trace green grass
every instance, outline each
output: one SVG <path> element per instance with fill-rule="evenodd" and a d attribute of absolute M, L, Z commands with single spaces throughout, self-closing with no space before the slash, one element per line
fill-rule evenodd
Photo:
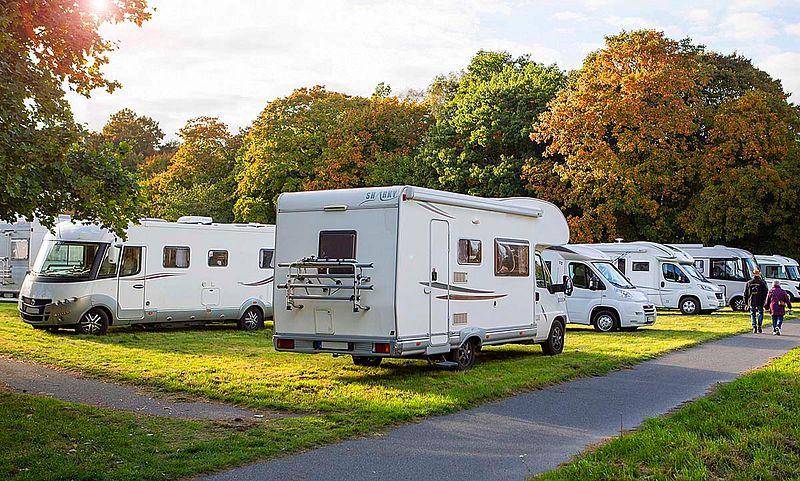
<path fill-rule="evenodd" d="M 539 481 L 622 480 L 775 480 L 800 479 L 800 349 L 795 349 L 766 367 L 720 387 L 714 394 L 693 402 L 667 417 L 647 420 L 639 431 L 618 438 L 556 470 L 531 479 Z"/>
<path fill-rule="evenodd" d="M 479 355 L 475 369 L 461 373 L 442 371 L 417 360 L 388 360 L 379 368 L 355 367 L 349 358 L 278 353 L 273 350 L 270 329 L 255 333 L 241 333 L 229 327 L 209 327 L 191 330 L 142 331 L 131 329 L 113 329 L 104 337 L 79 336 L 69 333 L 55 335 L 31 329 L 17 318 L 14 306 L 0 306 L 0 353 L 20 359 L 32 360 L 66 369 L 89 373 L 98 377 L 154 388 L 163 392 L 184 394 L 240 404 L 252 408 L 301 413 L 302 417 L 269 421 L 268 426 L 235 433 L 210 428 L 195 464 L 176 463 L 176 469 L 164 477 L 138 473 L 134 476 L 113 466 L 98 470 L 90 477 L 110 479 L 167 479 L 185 475 L 187 470 L 202 471 L 232 465 L 282 452 L 290 452 L 350 436 L 372 433 L 425 416 L 448 413 L 525 390 L 534 389 L 584 376 L 601 375 L 664 353 L 749 330 L 749 322 L 745 314 L 726 312 L 705 316 L 660 315 L 657 326 L 635 332 L 600 334 L 589 329 L 569 328 L 564 354 L 545 358 L 539 346 L 513 345 L 487 348 Z M 0 454 L 4 465 L 25 466 L 25 446 L 19 445 Z M 166 438 L 196 429 L 183 422 L 166 423 L 160 431 Z M 164 442 L 162 455 L 178 457 L 195 444 L 187 435 L 184 449 Z M 242 454 L 234 456 L 224 448 L 241 442 Z M 116 429 L 112 420 L 107 429 Z"/>

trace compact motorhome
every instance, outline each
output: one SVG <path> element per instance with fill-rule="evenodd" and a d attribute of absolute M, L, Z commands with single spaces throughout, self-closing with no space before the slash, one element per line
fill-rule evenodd
<path fill-rule="evenodd" d="M 779 255 L 773 255 L 769 256 L 763 255 L 756 255 L 755 257 L 762 271 L 762 275 L 767 282 L 771 287 L 773 281 L 778 280 L 782 288 L 788 292 L 793 301 L 800 298 L 800 269 L 797 261 L 791 258 Z"/>
<path fill-rule="evenodd" d="M 569 276 L 574 287 L 572 295 L 566 300 L 570 323 L 591 325 L 599 332 L 610 332 L 618 329 L 627 330 L 634 330 L 642 326 L 651 325 L 656 322 L 656 310 L 645 294 L 630 283 L 611 261 L 611 257 L 590 246 L 580 245 L 553 246 L 543 252 L 543 259 L 555 277 Z"/>
<path fill-rule="evenodd" d="M 30 221 L 24 218 L 19 218 L 15 223 L 0 223 L 0 300 L 17 300 L 19 291 L 25 278 L 33 263 L 43 240 L 48 231 L 37 219 Z M 59 215 L 56 222 L 70 220 L 68 215 Z"/>
<path fill-rule="evenodd" d="M 635 286 L 645 292 L 650 300 L 657 308 L 668 309 L 678 309 L 684 314 L 691 315 L 703 312 L 711 312 L 726 306 L 726 302 L 722 290 L 702 275 L 695 267 L 694 258 L 684 251 L 676 247 L 650 242 L 639 241 L 610 243 L 591 244 L 591 246 L 609 255 L 617 266 Z"/>
<path fill-rule="evenodd" d="M 275 226 L 258 224 L 215 224 L 207 217 L 184 217 L 173 223 L 155 219 L 146 219 L 127 228 L 127 240 L 122 241 L 111 232 L 96 225 L 65 222 L 57 224 L 54 232 L 46 236 L 30 274 L 26 277 L 20 293 L 19 308 L 22 319 L 35 328 L 55 330 L 62 327 L 74 327 L 79 333 L 104 334 L 109 326 L 158 323 L 183 325 L 213 322 L 237 322 L 241 330 L 254 330 L 260 328 L 265 317 L 272 314 L 272 289 Z"/>
<path fill-rule="evenodd" d="M 753 255 L 746 250 L 719 245 L 715 246 L 704 246 L 700 244 L 675 244 L 674 246 L 686 252 L 694 258 L 694 264 L 698 272 L 702 274 L 712 282 L 718 285 L 722 289 L 727 304 L 734 310 L 742 311 L 746 308 L 743 295 L 746 282 L 751 278 L 753 270 L 759 267 Z"/>
<path fill-rule="evenodd" d="M 475 362 L 476 352 L 484 346 L 508 343 L 540 343 L 546 354 L 559 354 L 563 349 L 567 316 L 565 305 L 556 298 L 557 291 L 569 291 L 569 284 L 553 284 L 538 253 L 548 246 L 567 243 L 570 231 L 561 211 L 553 204 L 532 198 L 489 199 L 408 186 L 283 193 L 278 199 L 277 219 L 274 345 L 278 351 L 351 355 L 355 364 L 377 366 L 384 357 L 423 357 L 445 367 L 467 369 Z"/>

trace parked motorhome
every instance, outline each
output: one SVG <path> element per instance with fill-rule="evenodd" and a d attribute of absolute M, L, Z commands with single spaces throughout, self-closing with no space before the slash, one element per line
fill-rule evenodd
<path fill-rule="evenodd" d="M 769 256 L 763 255 L 756 255 L 755 257 L 762 271 L 762 275 L 771 287 L 773 281 L 778 280 L 782 288 L 788 292 L 793 301 L 800 299 L 800 269 L 797 261 L 791 258 L 779 255 L 773 255 Z"/>
<path fill-rule="evenodd" d="M 648 299 L 645 293 L 636 288 L 616 267 L 609 256 L 591 246 L 571 245 L 550 247 L 542 253 L 543 258 L 555 279 L 561 279 L 564 275 L 570 278 L 574 287 L 572 295 L 566 299 L 569 323 L 592 325 L 599 332 L 610 332 L 616 330 L 634 330 L 642 326 L 651 325 L 656 322 L 656 308 Z"/>
<path fill-rule="evenodd" d="M 695 259 L 685 251 L 676 247 L 650 242 L 639 241 L 610 243 L 591 244 L 591 246 L 609 255 L 620 271 L 638 288 L 645 292 L 650 300 L 658 309 L 678 309 L 684 314 L 691 315 L 711 312 L 726 306 L 723 290 L 713 283 L 697 270 L 694 264 Z"/>
<path fill-rule="evenodd" d="M 183 217 L 175 223 L 152 219 L 128 227 L 125 241 L 97 225 L 67 222 L 58 223 L 54 232 L 46 236 L 30 274 L 26 277 L 20 293 L 19 308 L 23 320 L 36 328 L 56 329 L 73 326 L 79 333 L 104 334 L 110 325 L 155 324 L 187 325 L 214 322 L 236 322 L 242 330 L 255 330 L 262 326 L 264 318 L 272 315 L 272 291 L 275 226 L 259 224 L 216 224 L 208 217 Z"/>
<path fill-rule="evenodd" d="M 275 348 L 280 351 L 350 355 L 356 365 L 377 366 L 384 357 L 425 358 L 445 367 L 467 369 L 475 362 L 476 352 L 484 346 L 511 343 L 540 343 L 545 354 L 558 354 L 563 350 L 567 311 L 556 295 L 570 286 L 553 283 L 542 262 L 540 250 L 568 242 L 569 228 L 559 208 L 547 202 L 531 198 L 489 199 L 408 186 L 397 186 L 281 194 L 277 206 L 275 310 Z"/>
<path fill-rule="evenodd" d="M 24 218 L 19 218 L 15 223 L 0 223 L 0 300 L 17 300 L 19 292 L 25 277 L 30 270 L 43 240 L 48 231 L 37 219 L 30 221 Z M 68 215 L 60 215 L 57 220 L 62 221 L 70 220 Z"/>
<path fill-rule="evenodd" d="M 742 311 L 746 308 L 743 295 L 746 282 L 752 277 L 752 272 L 759 266 L 751 252 L 745 250 L 721 245 L 713 246 L 704 246 L 700 244 L 675 244 L 674 246 L 686 252 L 694 258 L 694 264 L 698 272 L 703 275 L 722 289 L 727 304 L 734 310 Z"/>

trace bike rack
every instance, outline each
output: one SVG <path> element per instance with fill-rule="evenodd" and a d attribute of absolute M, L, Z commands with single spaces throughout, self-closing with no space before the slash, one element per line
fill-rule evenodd
<path fill-rule="evenodd" d="M 0 285 L 8 285 L 13 284 L 13 275 L 11 265 L 8 257 L 0 257 Z"/>
<path fill-rule="evenodd" d="M 303 300 L 352 302 L 354 312 L 367 311 L 371 308 L 362 304 L 362 291 L 372 291 L 374 287 L 371 283 L 371 277 L 364 275 L 364 269 L 374 268 L 373 263 L 360 263 L 354 259 L 321 259 L 314 257 L 308 257 L 291 263 L 281 263 L 277 267 L 288 268 L 287 282 L 276 286 L 280 289 L 286 289 L 286 310 L 299 309 L 305 307 L 296 301 Z"/>

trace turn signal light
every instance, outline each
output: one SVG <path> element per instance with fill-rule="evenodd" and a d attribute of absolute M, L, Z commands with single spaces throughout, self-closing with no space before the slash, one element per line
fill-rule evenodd
<path fill-rule="evenodd" d="M 373 346 L 373 352 L 378 353 L 389 354 L 390 352 L 390 344 L 388 343 L 374 343 Z"/>
<path fill-rule="evenodd" d="M 295 345 L 295 343 L 293 339 L 277 339 L 277 348 L 280 349 L 294 349 Z"/>

